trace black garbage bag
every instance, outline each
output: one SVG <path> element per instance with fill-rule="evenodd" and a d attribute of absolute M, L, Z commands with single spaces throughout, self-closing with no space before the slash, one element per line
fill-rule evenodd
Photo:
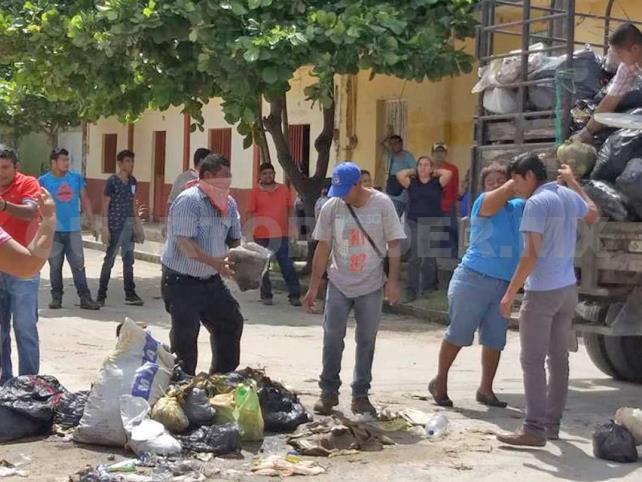
<path fill-rule="evenodd" d="M 597 427 L 593 434 L 593 451 L 595 456 L 602 459 L 623 463 L 629 463 L 638 461 L 638 453 L 633 435 L 624 427 L 617 424 L 611 420 L 610 422 Z"/>
<path fill-rule="evenodd" d="M 638 219 L 642 220 L 642 158 L 631 159 L 622 173 L 616 180 L 616 185 L 621 192 L 625 195 L 628 200 L 628 205 L 631 211 L 637 215 Z"/>
<path fill-rule="evenodd" d="M 183 404 L 183 410 L 189 421 L 191 426 L 197 427 L 204 426 L 209 426 L 214 423 L 216 414 L 216 409 L 210 404 L 209 399 L 205 390 L 197 388 L 192 388 L 187 395 Z"/>
<path fill-rule="evenodd" d="M 289 391 L 272 386 L 263 386 L 258 393 L 266 431 L 281 433 L 294 431 L 299 425 L 313 421 L 303 406 L 296 395 Z"/>
<path fill-rule="evenodd" d="M 627 208 L 627 201 L 625 197 L 614 188 L 613 184 L 602 181 L 591 180 L 582 183 L 583 189 L 596 204 L 600 209 L 602 216 L 607 217 L 614 221 L 626 221 L 632 219 Z"/>
<path fill-rule="evenodd" d="M 605 142 L 599 152 L 595 167 L 591 175 L 592 179 L 602 180 L 614 182 L 619 175 L 623 172 L 628 162 L 635 157 L 639 157 L 642 152 L 642 131 L 633 129 L 620 129 L 610 136 Z M 630 112 L 632 115 L 642 115 L 642 109 L 636 109 Z"/>
<path fill-rule="evenodd" d="M 179 435 L 174 437 L 181 443 L 184 450 L 187 451 L 212 453 L 218 455 L 237 452 L 241 449 L 239 426 L 235 423 L 227 423 L 229 424 L 207 426 L 201 427 L 193 431 L 186 435 Z"/>
<path fill-rule="evenodd" d="M 63 428 L 70 428 L 78 426 L 83 415 L 86 403 L 90 392 L 88 391 L 80 391 L 73 393 L 67 393 L 62 396 L 54 414 L 54 424 L 60 425 Z"/>
<path fill-rule="evenodd" d="M 51 429 L 55 411 L 64 395 L 68 393 L 55 377 L 49 376 L 26 375 L 9 379 L 0 390 L 0 442 L 8 441 L 38 435 L 47 434 Z"/>

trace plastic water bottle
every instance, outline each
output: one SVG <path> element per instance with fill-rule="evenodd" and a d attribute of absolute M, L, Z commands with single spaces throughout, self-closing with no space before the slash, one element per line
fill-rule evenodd
<path fill-rule="evenodd" d="M 449 421 L 445 415 L 441 413 L 436 413 L 428 422 L 425 427 L 425 433 L 427 438 L 432 439 L 436 439 L 442 436 L 446 433 L 448 426 Z"/>

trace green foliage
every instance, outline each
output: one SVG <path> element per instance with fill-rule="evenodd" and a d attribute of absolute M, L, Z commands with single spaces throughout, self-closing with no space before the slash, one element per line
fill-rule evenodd
<path fill-rule="evenodd" d="M 85 118 L 114 115 L 131 122 L 147 108 L 160 109 L 182 105 L 197 123 L 202 123 L 201 107 L 212 97 L 222 97 L 226 121 L 238 124 L 238 131 L 248 137 L 252 134 L 261 96 L 269 101 L 285 94 L 295 70 L 309 65 L 317 82 L 307 89 L 307 95 L 325 108 L 332 106 L 335 74 L 355 74 L 361 69 L 411 80 L 435 80 L 472 69 L 472 57 L 453 46 L 453 39 L 463 39 L 474 35 L 473 0 L 342 0 L 332 2 L 313 0 L 33 0 L 13 3 L 0 12 L 0 62 L 16 66 L 14 81 L 44 93 L 52 100 L 77 102 Z"/>

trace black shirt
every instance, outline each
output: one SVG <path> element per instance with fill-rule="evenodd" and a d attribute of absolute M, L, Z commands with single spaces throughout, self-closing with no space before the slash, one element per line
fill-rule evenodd
<path fill-rule="evenodd" d="M 409 220 L 416 221 L 421 218 L 431 218 L 442 217 L 444 214 L 441 207 L 442 195 L 443 189 L 439 181 L 439 178 L 435 177 L 423 184 L 417 177 L 413 177 L 408 188 L 408 195 L 409 199 L 407 217 Z"/>
<path fill-rule="evenodd" d="M 117 230 L 122 229 L 127 221 L 133 218 L 134 201 L 137 189 L 137 179 L 131 175 L 128 182 L 123 182 L 119 176 L 114 174 L 106 182 L 104 194 L 111 198 L 108 210 L 108 225 L 111 230 Z"/>

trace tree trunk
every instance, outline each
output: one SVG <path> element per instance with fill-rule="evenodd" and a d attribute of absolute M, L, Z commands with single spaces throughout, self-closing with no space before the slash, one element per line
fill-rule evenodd
<path fill-rule="evenodd" d="M 86 177 L 87 165 L 87 159 L 89 150 L 88 129 L 88 122 L 84 120 L 81 124 L 82 136 L 82 145 L 81 152 L 82 150 L 81 159 L 81 173 L 83 177 Z"/>

